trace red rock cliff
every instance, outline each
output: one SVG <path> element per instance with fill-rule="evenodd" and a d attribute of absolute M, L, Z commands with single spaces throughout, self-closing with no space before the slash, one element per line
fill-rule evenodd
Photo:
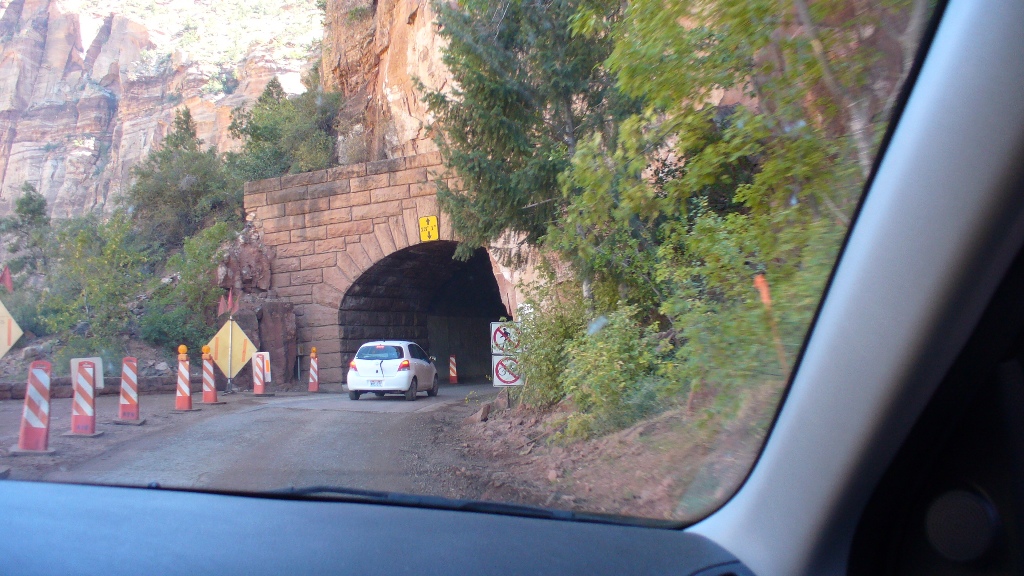
<path fill-rule="evenodd" d="M 98 209 L 107 210 L 130 183 L 131 168 L 163 138 L 178 107 L 188 106 L 197 122 L 200 139 L 222 151 L 237 145 L 228 134 L 231 109 L 255 99 L 274 75 L 289 77 L 294 86 L 307 55 L 292 46 L 290 59 L 281 57 L 280 38 L 275 38 L 277 50 L 264 38 L 240 39 L 249 43 L 248 53 L 233 62 L 212 65 L 173 47 L 169 31 L 153 28 L 121 14 L 75 13 L 77 5 L 53 0 L 0 0 L 0 162 L 0 214 L 9 213 L 23 183 L 30 182 L 46 197 L 54 217 L 66 217 Z M 211 82 L 225 69 L 238 81 L 231 94 Z M 319 37 L 319 26 L 310 6 L 283 6 L 283 10 L 313 14 L 309 30 Z M 199 10 L 198 3 L 186 2 L 181 10 Z"/>
<path fill-rule="evenodd" d="M 450 76 L 440 59 L 443 39 L 437 35 L 434 15 L 429 0 L 328 0 L 322 49 L 322 77 L 325 89 L 344 91 L 356 113 L 348 138 L 356 143 L 361 137 L 366 144 L 354 143 L 349 161 L 354 162 L 413 155 L 437 150 L 426 129 L 429 119 L 420 91 L 415 88 L 415 78 L 431 89 L 442 89 L 450 83 Z"/>

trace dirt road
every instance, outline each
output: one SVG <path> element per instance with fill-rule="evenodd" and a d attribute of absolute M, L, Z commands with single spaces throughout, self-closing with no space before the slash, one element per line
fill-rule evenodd
<path fill-rule="evenodd" d="M 52 456 L 0 456 L 0 467 L 9 466 L 11 479 L 139 485 L 157 482 L 160 486 L 257 491 L 313 485 L 332 485 L 458 497 L 480 497 L 482 489 L 466 476 L 452 473 L 464 464 L 453 434 L 458 423 L 496 392 L 488 385 L 445 387 L 436 399 L 421 395 L 416 402 L 405 402 L 399 395 L 380 398 L 369 396 L 353 402 L 341 394 L 289 395 L 261 399 L 242 394 L 221 397 L 229 402 L 219 406 L 201 406 L 198 394 L 193 401 L 203 410 L 182 414 L 172 413 L 173 396 L 143 396 L 142 404 L 147 423 L 139 427 L 113 425 L 117 396 L 99 396 L 97 406 L 99 438 L 69 438 L 59 435 L 69 427 L 70 400 L 58 399 L 53 402 L 50 447 L 58 451 Z M 16 445 L 21 402 L 0 402 L 0 447 Z"/>

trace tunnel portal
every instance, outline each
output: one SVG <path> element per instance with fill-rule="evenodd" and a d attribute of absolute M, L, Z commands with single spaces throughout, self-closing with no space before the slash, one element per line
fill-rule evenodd
<path fill-rule="evenodd" d="M 457 357 L 459 381 L 484 379 L 490 376 L 489 322 L 510 316 L 502 302 L 489 257 L 485 249 L 479 248 L 467 262 L 452 259 L 457 243 L 453 241 L 436 241 L 413 245 L 390 254 L 361 274 L 346 292 L 339 309 L 342 366 L 346 366 L 360 345 L 368 341 L 382 339 L 408 340 L 416 342 L 437 358 L 438 377 L 445 383 L 448 379 L 448 358 L 452 353 Z"/>

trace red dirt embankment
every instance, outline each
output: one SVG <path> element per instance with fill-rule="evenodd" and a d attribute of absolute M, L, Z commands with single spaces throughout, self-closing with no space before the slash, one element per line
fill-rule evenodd
<path fill-rule="evenodd" d="M 705 515 L 723 502 L 742 482 L 762 446 L 765 433 L 777 406 L 782 387 L 774 383 L 750 391 L 732 407 L 723 407 L 713 391 L 708 391 L 685 406 L 675 407 L 618 432 L 592 439 L 571 441 L 559 435 L 572 408 L 564 403 L 544 410 L 521 406 L 492 410 L 487 422 L 465 423 L 460 432 L 466 457 L 480 465 L 455 471 L 459 474 L 473 475 L 490 484 L 484 499 L 512 501 L 564 509 L 682 521 L 694 520 Z"/>

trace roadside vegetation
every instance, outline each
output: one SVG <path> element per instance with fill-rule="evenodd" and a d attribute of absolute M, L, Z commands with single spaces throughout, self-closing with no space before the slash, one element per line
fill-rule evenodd
<path fill-rule="evenodd" d="M 448 42 L 444 57 L 455 78 L 454 89 L 427 95 L 439 146 L 462 182 L 458 189 L 440 185 L 439 200 L 464 244 L 460 256 L 513 232 L 522 244 L 569 270 L 536 289 L 522 318 L 525 384 L 519 399 L 535 408 L 568 408 L 570 416 L 557 435 L 567 439 L 592 438 L 620 430 L 659 412 L 692 406 L 695 395 L 715 398 L 703 411 L 712 427 L 733 417 L 752 393 L 762 398 L 765 386 L 780 394 L 795 363 L 911 63 L 931 3 L 925 1 L 857 2 L 846 0 L 763 2 L 746 0 L 654 1 L 557 0 L 547 3 L 471 0 L 457 4 L 436 3 L 442 34 Z"/>
<path fill-rule="evenodd" d="M 244 225 L 242 198 L 244 181 L 324 168 L 334 163 L 335 124 L 341 101 L 340 95 L 319 92 L 315 68 L 305 82 L 310 91 L 289 99 L 274 78 L 254 105 L 234 111 L 232 133 L 244 143 L 241 152 L 221 154 L 197 138 L 195 123 L 186 107 L 178 111 L 166 139 L 133 169 L 134 183 L 115 210 L 108 214 L 89 214 L 65 220 L 50 220 L 45 198 L 26 182 L 15 204 L 14 214 L 0 220 L 0 234 L 5 240 L 15 291 L 3 299 L 22 329 L 38 336 L 55 336 L 59 343 L 52 357 L 56 374 L 66 373 L 70 357 L 101 356 L 112 374 L 119 370 L 120 360 L 138 340 L 170 350 L 186 342 L 194 354 L 217 331 L 216 303 L 224 291 L 216 285 L 216 271 L 224 245 L 235 238 Z"/>

